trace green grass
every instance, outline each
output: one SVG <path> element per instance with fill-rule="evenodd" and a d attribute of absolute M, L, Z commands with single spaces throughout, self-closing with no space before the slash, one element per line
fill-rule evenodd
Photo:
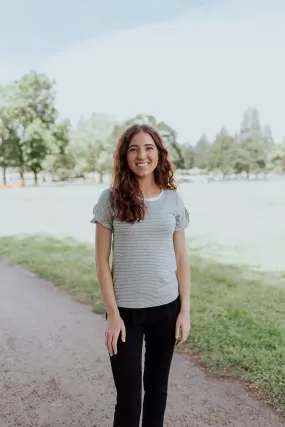
<path fill-rule="evenodd" d="M 223 265 L 201 258 L 195 251 L 191 256 L 192 284 L 191 334 L 186 348 L 194 354 L 198 354 L 201 361 L 213 375 L 235 377 L 253 383 L 260 396 L 265 397 L 281 415 L 285 415 L 285 280 L 273 274 L 253 272 L 244 267 Z M 15 263 L 22 264 L 32 271 L 72 294 L 78 301 L 91 304 L 96 312 L 100 313 L 104 310 L 96 277 L 93 246 L 79 243 L 72 239 L 59 240 L 51 237 L 37 236 L 28 237 L 0 237 L 0 256 L 9 259 Z"/>

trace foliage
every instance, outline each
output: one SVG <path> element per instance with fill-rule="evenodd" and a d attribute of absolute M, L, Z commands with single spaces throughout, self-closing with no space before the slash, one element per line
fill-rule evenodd
<path fill-rule="evenodd" d="M 204 133 L 201 138 L 198 141 L 195 147 L 195 166 L 201 169 L 207 169 L 208 165 L 211 146 L 206 135 Z"/>
<path fill-rule="evenodd" d="M 211 147 L 208 160 L 208 169 L 213 170 L 217 169 L 221 171 L 224 175 L 230 174 L 234 172 L 236 156 L 236 145 L 233 137 L 229 135 L 227 131 L 223 128 L 217 136 Z"/>
<path fill-rule="evenodd" d="M 98 173 L 100 182 L 102 182 L 104 173 L 110 173 L 112 169 L 113 155 L 118 138 L 125 128 L 134 123 L 147 123 L 156 128 L 163 138 L 173 161 L 178 169 L 188 169 L 197 168 L 204 171 L 217 171 L 225 175 L 246 173 L 251 174 L 266 173 L 269 171 L 285 173 L 284 144 L 274 144 L 270 126 L 261 124 L 259 112 L 256 108 L 250 107 L 245 110 L 242 119 L 239 133 L 233 136 L 223 127 L 211 144 L 204 133 L 195 144 L 191 141 L 181 144 L 175 130 L 168 124 L 163 121 L 158 121 L 154 116 L 141 114 L 119 123 L 111 117 L 101 114 L 93 114 L 87 118 L 82 117 L 73 129 L 68 120 L 59 121 L 55 104 L 56 98 L 55 83 L 45 75 L 33 71 L 10 83 L 0 87 L 0 164 L 5 182 L 7 168 L 18 169 L 24 184 L 24 171 L 33 171 L 36 184 L 38 172 L 45 170 L 51 173 L 54 179 L 68 179 Z"/>
<path fill-rule="evenodd" d="M 104 173 L 112 171 L 113 145 L 111 141 L 111 137 L 115 123 L 113 119 L 104 115 L 94 114 L 89 118 L 81 118 L 76 126 L 71 133 L 71 145 L 77 157 L 77 174 L 80 175 L 91 172 L 98 172 L 100 175 L 100 182 Z"/>
<path fill-rule="evenodd" d="M 47 76 L 34 72 L 25 75 L 19 80 L 13 82 L 5 87 L 2 87 L 1 93 L 2 97 L 1 108 L 2 125 L 9 131 L 9 141 L 13 141 L 13 149 L 9 151 L 10 155 L 5 157 L 8 166 L 15 166 L 19 168 L 22 178 L 25 170 L 30 170 L 34 172 L 36 184 L 37 182 L 37 173 L 43 169 L 43 162 L 47 156 L 52 150 L 53 139 L 52 134 L 52 127 L 54 127 L 57 116 L 57 112 L 55 106 L 55 97 L 54 82 L 49 80 Z"/>
<path fill-rule="evenodd" d="M 285 174 L 285 140 L 283 143 L 276 146 L 274 148 L 270 154 L 269 157 L 269 169 L 274 170 L 275 170 L 280 173 Z"/>

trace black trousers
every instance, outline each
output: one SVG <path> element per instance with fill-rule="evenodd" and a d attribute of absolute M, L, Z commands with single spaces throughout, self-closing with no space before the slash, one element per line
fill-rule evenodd
<path fill-rule="evenodd" d="M 180 298 L 169 304 L 156 307 L 139 309 L 119 308 L 120 314 L 126 326 L 126 343 L 122 342 L 120 336 L 118 342 L 118 353 L 110 358 L 117 394 L 113 427 L 139 427 L 142 405 L 142 358 L 143 338 L 145 338 L 145 361 L 143 379 L 144 392 L 142 422 L 142 427 L 163 427 L 164 415 L 166 406 L 169 374 L 175 346 L 175 330 L 176 322 L 180 309 Z"/>

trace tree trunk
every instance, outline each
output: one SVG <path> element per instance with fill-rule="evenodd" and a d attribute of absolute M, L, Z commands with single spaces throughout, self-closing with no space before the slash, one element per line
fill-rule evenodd
<path fill-rule="evenodd" d="M 33 171 L 34 175 L 34 185 L 37 186 L 38 186 L 38 172 L 37 171 Z"/>
<path fill-rule="evenodd" d="M 99 179 L 99 183 L 102 184 L 103 182 L 103 172 L 100 171 Z"/>
<path fill-rule="evenodd" d="M 24 172 L 24 170 L 21 170 L 20 172 L 20 176 L 22 183 L 23 187 L 25 185 Z"/>
<path fill-rule="evenodd" d="M 7 167 L 3 166 L 3 182 L 5 186 L 7 184 L 6 177 L 6 168 Z"/>

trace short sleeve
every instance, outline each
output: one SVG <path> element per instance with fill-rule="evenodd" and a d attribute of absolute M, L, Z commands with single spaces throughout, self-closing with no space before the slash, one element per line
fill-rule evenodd
<path fill-rule="evenodd" d="M 177 205 L 176 220 L 176 224 L 175 231 L 184 230 L 188 227 L 189 223 L 189 214 L 187 208 L 186 208 L 182 199 L 178 192 L 177 195 Z"/>
<path fill-rule="evenodd" d="M 113 231 L 113 216 L 111 204 L 111 193 L 110 189 L 105 189 L 101 194 L 96 205 L 94 206 L 93 211 L 93 215 L 94 215 L 91 221 L 90 222 L 96 224 L 94 223 L 99 223 L 103 225 L 105 227 Z"/>

